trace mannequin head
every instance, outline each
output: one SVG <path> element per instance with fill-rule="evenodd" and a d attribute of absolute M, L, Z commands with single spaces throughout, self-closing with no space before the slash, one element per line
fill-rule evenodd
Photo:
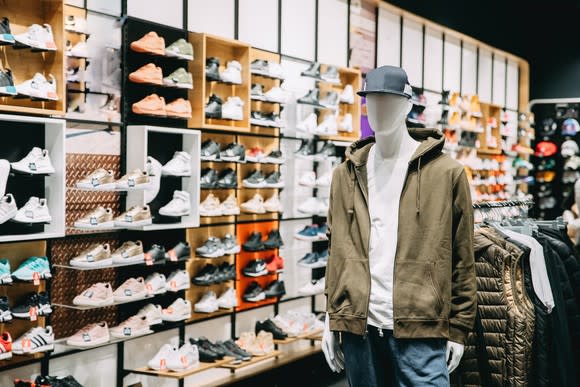
<path fill-rule="evenodd" d="M 366 95 L 367 115 L 370 125 L 374 132 L 376 137 L 389 137 L 393 136 L 394 132 L 406 128 L 405 123 L 406 118 L 412 107 L 410 100 L 405 97 L 393 94 L 383 93 L 370 93 Z"/>

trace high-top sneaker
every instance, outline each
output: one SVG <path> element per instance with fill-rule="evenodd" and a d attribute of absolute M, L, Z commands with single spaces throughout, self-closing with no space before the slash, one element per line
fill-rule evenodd
<path fill-rule="evenodd" d="M 10 27 L 9 20 L 7 17 L 3 17 L 0 22 L 0 44 L 14 44 L 15 42 L 14 36 L 12 35 Z"/>
<path fill-rule="evenodd" d="M 220 64 L 219 58 L 215 57 L 211 57 L 206 59 L 206 79 L 210 81 L 220 81 L 221 77 L 219 72 L 219 68 Z"/>
<path fill-rule="evenodd" d="M 223 103 L 222 99 L 214 94 L 212 94 L 209 99 L 208 103 L 205 107 L 205 114 L 206 118 L 218 118 L 218 119 L 222 117 L 222 107 Z"/>
<path fill-rule="evenodd" d="M 0 95 L 17 95 L 17 91 L 14 82 L 11 70 L 6 68 L 4 71 L 0 70 Z"/>

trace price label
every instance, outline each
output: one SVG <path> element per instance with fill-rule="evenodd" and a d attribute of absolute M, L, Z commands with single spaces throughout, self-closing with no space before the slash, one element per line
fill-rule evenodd
<path fill-rule="evenodd" d="M 175 250 L 174 251 L 173 249 L 168 252 L 168 255 L 170 259 L 170 261 L 177 262 L 178 260 Z"/>
<path fill-rule="evenodd" d="M 173 279 L 170 283 L 170 285 L 171 289 L 176 290 L 177 290 L 177 287 L 175 279 L 174 281 Z"/>
<path fill-rule="evenodd" d="M 153 265 L 153 259 L 150 253 L 145 253 L 144 256 L 146 265 L 149 266 Z"/>
<path fill-rule="evenodd" d="M 37 316 L 38 312 L 37 307 L 30 307 L 29 309 L 29 313 L 30 321 L 35 321 L 37 320 Z"/>
<path fill-rule="evenodd" d="M 166 369 L 166 359 L 162 358 L 161 360 L 160 358 L 160 369 Z"/>
<path fill-rule="evenodd" d="M 32 276 L 33 280 L 33 284 L 36 286 L 39 286 L 40 284 L 40 274 L 38 272 L 34 272 Z"/>

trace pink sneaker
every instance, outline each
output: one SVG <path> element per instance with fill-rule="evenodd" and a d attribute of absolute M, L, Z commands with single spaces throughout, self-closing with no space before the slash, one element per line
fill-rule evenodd
<path fill-rule="evenodd" d="M 122 338 L 138 336 L 146 334 L 151 333 L 150 327 L 146 316 L 132 316 L 117 326 L 110 329 L 110 333 L 112 337 L 118 338 Z"/>
<path fill-rule="evenodd" d="M 110 305 L 114 303 L 113 292 L 111 285 L 108 283 L 96 283 L 78 295 L 73 299 L 73 304 L 80 306 L 101 306 Z"/>
<path fill-rule="evenodd" d="M 120 286 L 113 292 L 113 295 L 115 302 L 125 302 L 145 298 L 148 294 L 145 283 L 144 277 L 138 277 L 137 279 L 133 278 L 128 279 Z"/>
<path fill-rule="evenodd" d="M 109 331 L 107 323 L 103 321 L 98 323 L 90 324 L 84 327 L 71 336 L 66 340 L 67 345 L 79 347 L 90 347 L 102 344 L 107 343 L 110 339 Z"/>

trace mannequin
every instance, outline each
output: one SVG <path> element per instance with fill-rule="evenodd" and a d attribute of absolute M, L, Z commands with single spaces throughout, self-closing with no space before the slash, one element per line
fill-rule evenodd
<path fill-rule="evenodd" d="M 397 218 L 390 215 L 399 211 L 399 199 L 404 189 L 407 176 L 412 172 L 409 167 L 416 158 L 420 142 L 412 137 L 407 129 L 405 119 L 412 107 L 407 90 L 406 75 L 402 69 L 385 66 L 370 73 L 371 77 L 367 76 L 367 90 L 371 88 L 370 83 L 383 82 L 385 91 L 366 93 L 367 113 L 369 122 L 375 133 L 375 142 L 370 148 L 366 162 L 366 178 L 368 185 L 367 202 L 370 221 L 369 255 L 368 259 L 371 278 L 371 288 L 367 313 L 367 330 L 361 340 L 375 340 L 372 335 L 366 335 L 370 331 L 378 331 L 378 337 L 383 338 L 383 332 L 393 332 L 396 317 L 393 312 L 393 303 L 394 263 L 397 250 Z M 322 349 L 329 367 L 336 373 L 345 369 L 345 353 L 341 347 L 339 332 L 331 330 L 331 318 L 327 312 L 322 342 Z M 462 343 L 448 339 L 443 347 L 439 347 L 437 352 L 446 365 L 448 373 L 454 372 L 460 361 L 464 350 Z M 354 379 L 349 376 L 350 385 L 376 385 L 389 382 L 379 377 L 380 382 L 357 380 L 356 374 Z M 404 73 L 405 89 L 398 93 L 396 82 L 386 78 L 392 73 L 394 77 L 399 76 Z M 421 202 L 420 198 L 421 182 L 419 176 L 417 192 L 417 216 L 419 216 Z M 402 386 L 409 382 L 414 383 L 412 378 L 405 381 L 398 381 Z M 437 379 L 436 383 L 423 385 L 442 385 L 442 379 Z M 421 157 L 419 156 L 418 172 L 420 173 Z M 419 338 L 416 343 L 421 344 L 423 339 Z M 341 326 L 339 322 L 335 320 L 335 326 Z M 382 368 L 380 362 L 374 368 Z M 474 301 L 475 288 L 473 285 L 473 297 Z M 424 384 L 417 379 L 417 384 Z M 346 348 L 352 348 L 351 343 Z"/>

